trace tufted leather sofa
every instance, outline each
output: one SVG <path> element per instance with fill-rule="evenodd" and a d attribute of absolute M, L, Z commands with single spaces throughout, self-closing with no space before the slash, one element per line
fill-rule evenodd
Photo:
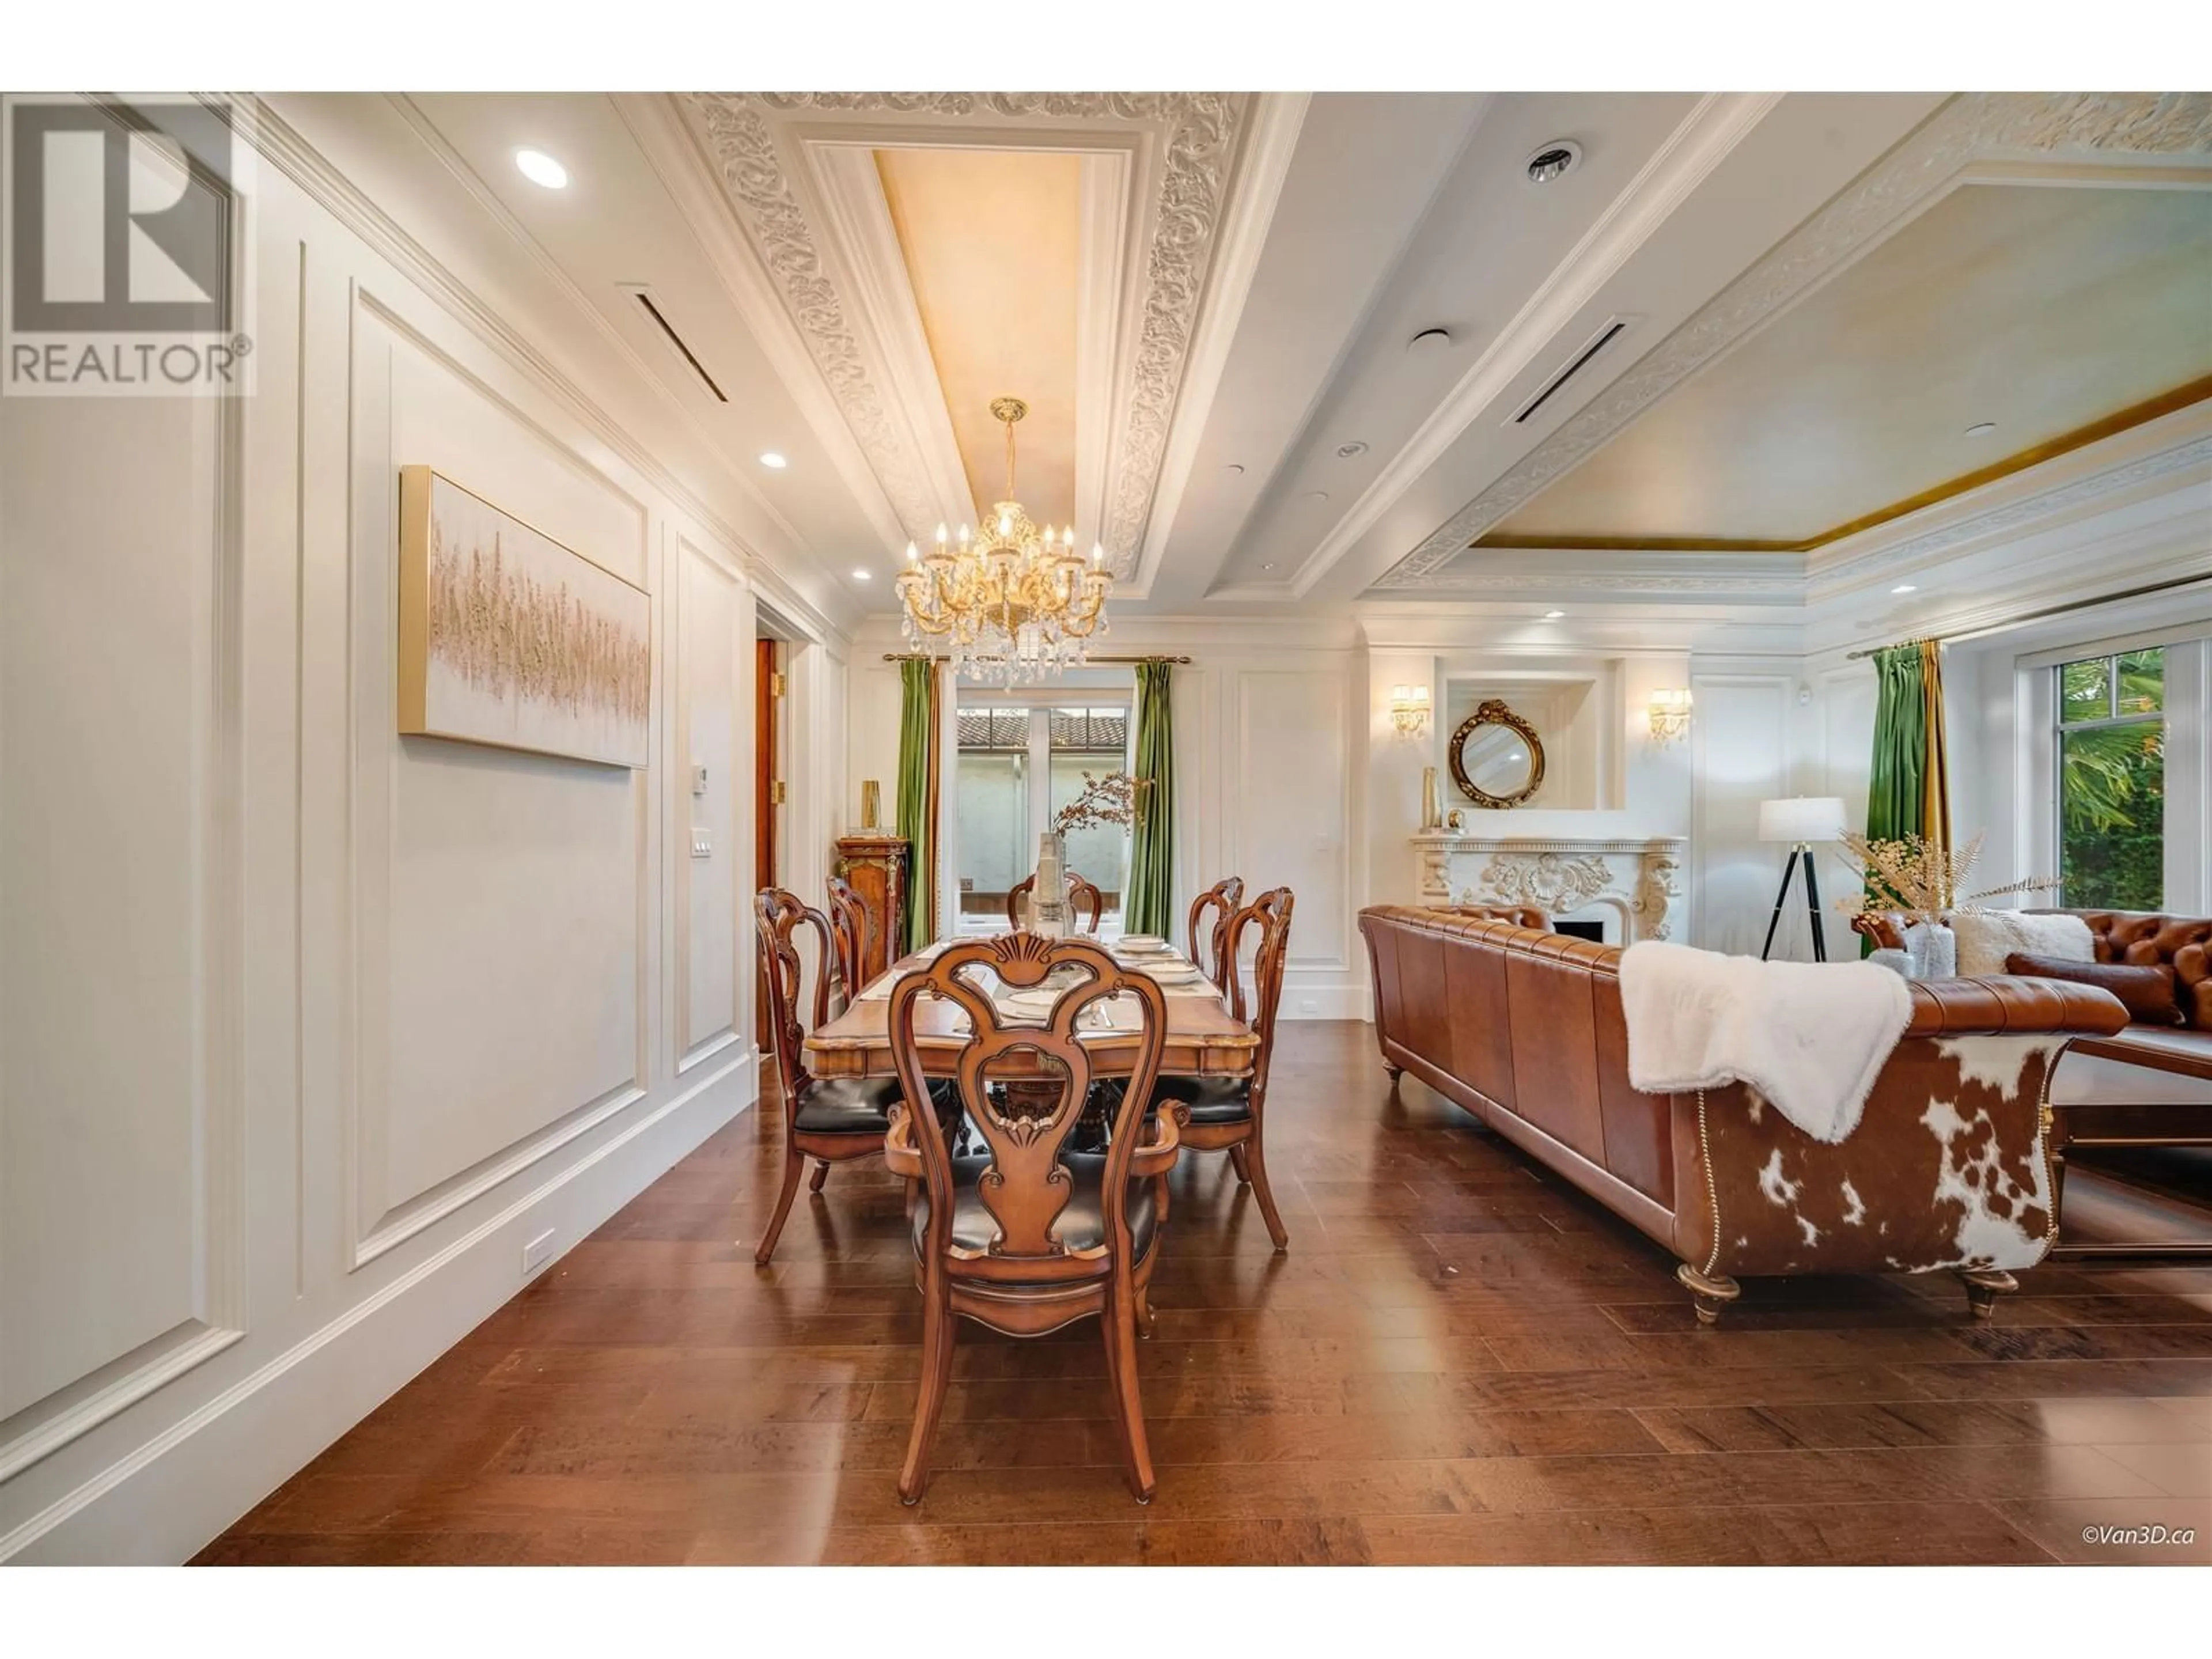
<path fill-rule="evenodd" d="M 2127 1013 L 2112 995 L 2092 988 L 2031 979 L 1950 980 L 1913 986 L 1911 1020 L 1851 1136 L 1832 1146 L 1808 1138 L 1741 1085 L 1684 1095 L 1644 1095 L 1630 1085 L 1616 948 L 1449 912 L 1383 905 L 1360 913 L 1374 975 L 1376 1020 L 1382 1060 L 1393 1077 L 1409 1072 L 1674 1253 L 1701 1319 L 1711 1321 L 1739 1293 L 1734 1275 L 1958 1270 L 1976 1313 L 1986 1316 L 2013 1270 L 2040 1261 L 2055 1237 L 2053 1173 L 2044 1097 L 2052 1068 L 2073 1038 L 2118 1033 Z"/>

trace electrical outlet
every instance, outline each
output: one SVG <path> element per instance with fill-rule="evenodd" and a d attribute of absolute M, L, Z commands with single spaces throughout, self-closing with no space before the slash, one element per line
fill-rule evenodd
<path fill-rule="evenodd" d="M 708 769 L 703 766 L 695 766 L 692 770 L 691 793 L 696 797 L 704 797 L 708 792 Z"/>
<path fill-rule="evenodd" d="M 1317 1013 L 1317 1000 L 1309 998 L 1301 1000 L 1301 1012 L 1305 1014 L 1311 1015 Z"/>
<path fill-rule="evenodd" d="M 549 1230 L 526 1243 L 523 1254 L 523 1276 L 527 1279 L 551 1261 L 555 1255 L 556 1230 Z"/>

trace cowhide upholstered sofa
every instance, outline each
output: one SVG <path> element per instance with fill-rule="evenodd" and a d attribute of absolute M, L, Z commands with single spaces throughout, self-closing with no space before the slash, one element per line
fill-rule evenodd
<path fill-rule="evenodd" d="M 2115 1034 L 2128 1018 L 2118 1000 L 2094 988 L 2026 979 L 1956 980 L 1914 985 L 1911 1024 L 1879 1079 L 1857 1129 L 1837 1146 L 1812 1140 L 1741 1085 L 1686 1095 L 1644 1095 L 1630 1085 L 1616 948 L 1448 912 L 1383 905 L 1360 913 L 1374 974 L 1376 1019 L 1382 1060 L 1393 1076 L 1411 1073 L 1672 1251 L 1701 1319 L 1711 1322 L 1740 1293 L 1736 1275 L 1957 1271 L 1974 1314 L 1986 1317 L 2014 1271 L 2041 1261 L 2056 1235 L 2046 1090 L 2053 1066 L 2073 1037 Z"/>
<path fill-rule="evenodd" d="M 2079 908 L 2033 913 L 2075 915 L 2088 926 L 2098 965 L 2165 970 L 2172 1007 L 2160 1021 L 2138 1018 L 2116 1034 L 2082 1040 L 2069 1051 L 2052 1084 L 2062 1229 L 2058 1249 L 2066 1255 L 2212 1255 L 2212 920 L 2157 913 Z M 1902 916 L 1879 913 L 1854 919 L 1854 927 L 1883 945 L 1901 943 Z"/>

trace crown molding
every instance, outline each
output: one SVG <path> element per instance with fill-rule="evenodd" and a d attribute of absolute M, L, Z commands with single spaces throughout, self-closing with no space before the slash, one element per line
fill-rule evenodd
<path fill-rule="evenodd" d="M 1143 599 L 1154 583 L 1236 338 L 1310 101 L 1310 93 L 1267 93 L 1257 95 L 1243 158 L 1230 187 L 1206 292 L 1184 367 L 1181 395 L 1177 399 L 1130 597 Z"/>
<path fill-rule="evenodd" d="M 1709 94 L 1703 98 L 1538 288 L 1403 447 L 1389 462 L 1290 579 L 1296 593 L 1307 594 L 1399 499 L 1532 364 L 1640 247 L 1782 99 L 1780 94 Z"/>
<path fill-rule="evenodd" d="M 609 415 L 590 394 L 356 186 L 262 97 L 244 96 L 252 111 L 251 141 L 258 153 L 369 249 L 513 366 L 688 515 L 702 531 L 735 551 L 749 580 L 769 579 L 786 605 L 826 639 L 846 632 L 851 619 L 832 614 L 801 593 L 778 560 L 743 533 Z M 574 284 L 551 270 L 562 293 L 615 346 L 657 400 L 670 404 L 675 395 L 628 347 Z M 483 183 L 441 142 L 431 151 L 483 200 Z M 742 476 L 725 475 L 771 525 L 788 527 Z M 493 219 L 543 265 L 550 258 L 502 211 Z M 419 113 L 393 104 L 420 137 Z"/>
<path fill-rule="evenodd" d="M 1122 131 L 1136 126 L 1158 137 L 1158 186 L 1146 207 L 1151 230 L 1144 257 L 1144 284 L 1114 427 L 1099 539 L 1116 551 L 1117 576 L 1133 574 L 1156 494 L 1173 413 L 1219 232 L 1229 181 L 1251 95 L 1218 93 L 1069 94 L 733 94 L 690 93 L 678 100 L 732 212 L 841 415 L 909 536 L 924 537 L 937 520 L 924 469 L 894 414 L 883 377 L 821 245 L 778 143 L 778 128 L 798 128 L 810 117 L 933 122 L 935 142 L 956 139 L 976 117 L 1017 122 L 1098 123 Z"/>
<path fill-rule="evenodd" d="M 1400 561 L 1378 585 L 1397 589 L 1421 588 L 1485 532 L 1606 443 L 1672 388 L 1810 292 L 1961 183 L 1977 163 L 2003 168 L 2018 179 L 2020 163 L 2050 163 L 2071 179 L 2142 165 L 2136 160 L 2212 152 L 2212 94 L 1961 94 L 1612 383 Z"/>

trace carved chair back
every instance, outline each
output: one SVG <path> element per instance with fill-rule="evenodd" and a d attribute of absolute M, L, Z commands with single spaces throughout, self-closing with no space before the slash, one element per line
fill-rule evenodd
<path fill-rule="evenodd" d="M 998 1235 L 981 1249 L 955 1244 L 952 1233 L 954 1176 L 951 1152 L 935 1112 L 911 1115 L 931 1208 L 925 1260 L 958 1277 L 1026 1285 L 1127 1272 L 1134 1254 L 1126 1210 L 1131 1161 L 1164 1049 L 1167 1013 L 1164 994 L 1150 976 L 1123 969 L 1100 946 L 1081 939 L 1054 940 L 1020 933 L 957 944 L 895 983 L 887 1013 L 890 1043 L 908 1100 L 928 1098 L 915 1032 L 915 1011 L 924 997 L 944 998 L 965 1012 L 971 1029 L 956 1072 L 960 1099 L 990 1161 L 977 1182 L 981 1201 L 996 1223 Z M 1091 1092 L 1092 1061 L 1078 1029 L 1092 1007 L 1116 998 L 1115 1030 L 1138 1037 L 1133 1074 L 1115 1109 L 1101 1187 L 1101 1242 L 1072 1249 L 1054 1236 L 1054 1224 L 1073 1194 L 1061 1152 Z M 978 980 L 977 969 L 994 974 L 1010 992 L 1060 988 L 1048 1014 L 1005 1015 Z"/>
<path fill-rule="evenodd" d="M 1252 1109 L 1256 1118 L 1263 1103 L 1284 982 L 1294 896 L 1291 889 L 1280 887 L 1268 890 L 1228 918 L 1221 952 L 1228 981 L 1231 1012 L 1237 1019 L 1249 1021 L 1259 1042 L 1250 1089 Z M 1243 939 L 1248 930 L 1256 930 L 1251 999 L 1248 1004 L 1239 966 Z"/>
<path fill-rule="evenodd" d="M 795 1115 L 799 1096 L 813 1080 L 805 1065 L 803 1045 L 805 1034 L 799 1013 L 803 987 L 804 963 L 796 939 L 801 927 L 814 928 L 819 949 L 812 1015 L 817 1028 L 829 1018 L 829 987 L 834 967 L 835 951 L 830 923 L 821 912 L 807 906 L 788 890 L 771 887 L 761 890 L 756 899 L 757 941 L 769 999 L 769 1012 L 787 1115 Z"/>
<path fill-rule="evenodd" d="M 1243 888 L 1241 877 L 1231 876 L 1196 896 L 1189 908 L 1188 927 L 1190 959 L 1218 987 L 1226 989 L 1226 972 L 1222 956 L 1226 925 L 1241 903 Z"/>
<path fill-rule="evenodd" d="M 1095 935 L 1099 930 L 1103 908 L 1103 890 L 1072 870 L 1066 872 L 1071 907 L 1079 911 L 1088 909 L 1089 917 L 1085 932 Z M 1014 885 L 1007 895 L 1006 911 L 1009 925 L 1018 929 L 1024 926 L 1025 901 L 1034 890 L 1036 878 L 1034 872 Z"/>
<path fill-rule="evenodd" d="M 836 975 L 848 1007 L 859 996 L 871 931 L 866 906 L 847 880 L 833 875 L 827 882 L 828 918 L 835 945 Z"/>

